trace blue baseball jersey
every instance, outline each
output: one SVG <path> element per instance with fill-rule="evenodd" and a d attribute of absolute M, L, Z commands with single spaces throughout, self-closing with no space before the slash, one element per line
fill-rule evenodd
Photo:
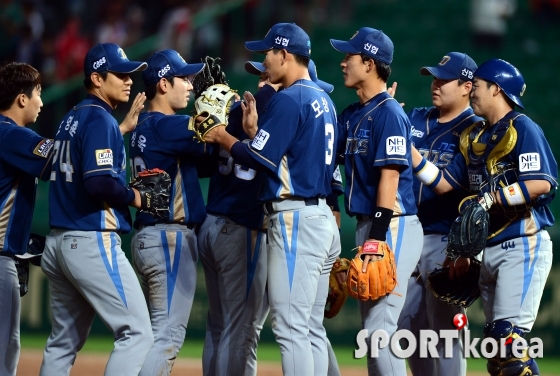
<path fill-rule="evenodd" d="M 44 138 L 27 128 L 18 126 L 11 118 L 0 115 L 0 216 L 1 220 L 0 229 L 0 252 L 10 254 L 22 254 L 26 252 L 28 239 L 30 234 L 34 208 L 37 179 L 48 180 L 50 172 L 51 151 L 54 144 L 52 140 Z"/>
<path fill-rule="evenodd" d="M 249 168 L 238 163 L 224 150 L 220 148 L 217 172 L 211 176 L 208 191 L 208 197 L 206 209 L 210 213 L 225 216 L 239 224 L 252 229 L 259 229 L 263 227 L 264 216 L 262 203 L 257 200 L 258 194 L 264 181 L 266 174 Z M 242 110 L 237 101 L 232 109 L 228 118 L 227 130 L 241 141 L 248 144 L 251 139 L 243 132 L 242 123 Z M 255 98 L 258 114 L 262 114 L 267 107 L 272 97 L 276 92 L 271 86 L 266 85 L 255 94 Z"/>
<path fill-rule="evenodd" d="M 497 128 L 511 121 L 515 136 L 515 144 L 509 153 L 501 156 L 497 163 L 504 172 L 498 174 L 495 180 L 497 188 L 513 184 L 518 181 L 535 180 L 547 180 L 555 190 L 558 185 L 558 166 L 550 147 L 541 128 L 529 118 L 522 114 L 518 114 L 512 111 L 496 124 L 486 128 L 479 138 L 480 142 L 488 144 Z M 540 230 L 553 225 L 554 218 L 548 206 L 548 199 L 536 200 L 536 205 L 529 209 L 525 216 L 508 221 L 507 216 L 499 212 L 507 208 L 495 206 L 490 209 L 490 236 L 486 245 L 492 246 L 517 237 L 533 235 Z M 444 178 L 456 189 L 470 189 L 474 175 L 470 173 L 464 155 L 460 152 L 444 170 Z M 494 188 L 488 184 L 482 187 L 482 191 L 486 192 Z M 500 223 L 500 228 L 495 231 L 491 228 L 493 224 Z"/>
<path fill-rule="evenodd" d="M 91 231 L 119 231 L 127 234 L 131 228 L 131 218 L 127 204 L 117 207 L 111 207 L 106 203 L 92 197 L 85 189 L 85 179 L 94 176 L 109 176 L 119 181 L 122 185 L 126 185 L 126 156 L 123 139 L 117 122 L 111 114 L 111 109 L 109 105 L 94 95 L 90 95 L 66 114 L 61 123 L 55 136 L 49 194 L 49 213 L 50 227 L 72 230 Z"/>
<path fill-rule="evenodd" d="M 411 123 L 411 129 L 412 143 L 424 158 L 431 162 L 441 169 L 445 168 L 453 159 L 454 155 L 460 152 L 459 148 L 460 136 L 465 128 L 482 119 L 474 114 L 470 107 L 449 122 L 441 123 L 437 120 L 441 112 L 434 106 L 414 109 L 407 114 Z M 458 207 L 461 201 L 469 192 L 462 190 L 455 190 L 443 195 L 438 195 L 415 178 L 413 184 L 414 193 L 418 209 L 418 216 L 422 224 L 425 234 L 434 233 L 448 234 L 452 222 L 459 216 Z"/>
<path fill-rule="evenodd" d="M 292 197 L 308 198 L 317 197 L 326 197 L 331 191 L 331 183 L 335 167 L 336 111 L 334 104 L 328 95 L 313 82 L 309 80 L 299 80 L 273 96 L 266 111 L 259 119 L 259 131 L 251 143 L 247 146 L 249 155 L 267 168 L 267 177 L 259 194 L 259 200 L 263 202 L 276 201 Z"/>
<path fill-rule="evenodd" d="M 352 216 L 359 214 L 372 216 L 376 203 L 378 188 L 381 173 L 379 167 L 394 165 L 401 166 L 400 174 L 395 205 L 393 209 L 394 215 L 416 215 L 417 210 L 412 192 L 413 184 L 412 162 L 411 157 L 410 122 L 399 103 L 386 92 L 382 92 L 363 104 L 355 103 L 347 107 L 338 117 L 338 128 L 341 135 L 338 139 L 337 153 L 344 154 L 346 183 L 345 194 L 345 204 L 347 213 Z"/>
<path fill-rule="evenodd" d="M 164 170 L 171 176 L 170 213 L 167 219 L 157 220 L 151 215 L 147 213 L 137 212 L 134 224 L 136 228 L 140 225 L 151 225 L 157 223 L 202 223 L 206 216 L 204 201 L 198 179 L 195 157 L 211 152 L 211 146 L 206 143 L 198 142 L 194 137 L 194 132 L 188 129 L 189 116 L 183 115 L 165 115 L 159 112 L 148 112 L 140 114 L 138 126 L 131 134 L 129 148 L 131 168 L 135 177 L 143 170 L 157 168 Z"/>

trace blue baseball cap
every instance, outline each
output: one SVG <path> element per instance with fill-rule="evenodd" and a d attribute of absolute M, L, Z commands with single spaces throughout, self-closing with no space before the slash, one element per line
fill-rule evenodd
<path fill-rule="evenodd" d="M 153 54 L 147 61 L 148 66 L 147 69 L 142 72 L 142 76 L 145 86 L 149 86 L 157 83 L 162 78 L 183 77 L 200 73 L 204 67 L 205 63 L 188 64 L 185 61 L 177 51 L 168 49 Z"/>
<path fill-rule="evenodd" d="M 101 44 L 98 44 L 90 49 L 86 55 L 84 61 L 84 74 L 87 76 L 94 72 L 103 72 L 107 71 L 117 73 L 130 73 L 138 71 L 143 71 L 147 66 L 146 62 L 129 61 L 122 48 L 116 44 L 110 43 L 105 43 Z"/>
<path fill-rule="evenodd" d="M 460 79 L 464 81 L 473 81 L 474 77 L 474 73 L 477 69 L 477 65 L 472 58 L 466 54 L 458 52 L 450 52 L 444 56 L 437 66 L 433 67 L 425 67 L 421 68 L 420 73 L 423 75 L 431 75 L 439 79 L 448 80 Z"/>
<path fill-rule="evenodd" d="M 309 62 L 308 69 L 311 80 L 315 82 L 321 89 L 328 93 L 330 93 L 334 90 L 334 86 L 324 81 L 318 79 L 316 67 L 315 63 L 310 58 Z M 245 64 L 245 70 L 249 73 L 255 75 L 259 75 L 267 70 L 262 63 L 251 61 L 247 61 Z"/>
<path fill-rule="evenodd" d="M 374 59 L 390 65 L 393 59 L 394 47 L 393 43 L 389 37 L 380 30 L 375 29 L 368 27 L 362 27 L 351 37 L 349 41 L 344 41 L 332 39 L 330 41 L 333 48 L 340 52 L 354 54 L 358 54 L 362 53 Z"/>
<path fill-rule="evenodd" d="M 308 70 L 311 78 L 317 85 L 327 93 L 331 93 L 334 89 L 333 85 L 326 82 L 318 79 L 317 70 L 315 63 L 310 59 L 308 66 Z"/>
<path fill-rule="evenodd" d="M 260 52 L 268 51 L 273 48 L 281 49 L 285 49 L 290 53 L 300 55 L 305 57 L 309 57 L 311 52 L 311 43 L 309 37 L 305 31 L 294 23 L 277 23 L 268 32 L 263 40 L 257 41 L 251 41 L 245 42 L 245 46 L 249 51 Z"/>

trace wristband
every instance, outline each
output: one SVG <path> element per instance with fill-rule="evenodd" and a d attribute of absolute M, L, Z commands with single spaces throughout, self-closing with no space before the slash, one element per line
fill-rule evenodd
<path fill-rule="evenodd" d="M 393 210 L 381 207 L 375 207 L 373 211 L 371 228 L 369 234 L 369 239 L 373 239 L 382 241 L 386 241 L 386 236 L 393 214 Z"/>
<path fill-rule="evenodd" d="M 438 184 L 442 177 L 442 171 L 436 166 L 432 163 L 423 158 L 421 163 L 413 169 L 413 172 L 420 181 L 430 188 L 434 188 Z"/>
<path fill-rule="evenodd" d="M 525 183 L 522 181 L 510 185 L 505 187 L 498 190 L 501 198 L 501 202 L 502 206 L 513 206 L 518 205 L 525 204 L 531 201 L 530 196 Z"/>

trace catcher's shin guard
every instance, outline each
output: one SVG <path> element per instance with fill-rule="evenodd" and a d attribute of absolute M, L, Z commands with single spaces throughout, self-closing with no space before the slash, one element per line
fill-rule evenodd
<path fill-rule="evenodd" d="M 512 348 L 513 340 L 524 337 L 524 332 L 520 329 L 514 326 L 510 322 L 503 320 L 499 320 L 490 324 L 486 324 L 484 330 L 485 336 L 495 338 L 499 344 L 501 338 L 505 338 L 506 353 L 506 357 L 501 359 L 499 351 L 495 358 L 488 359 L 487 370 L 491 376 L 535 376 L 539 375 L 539 371 L 537 363 L 534 359 L 530 358 L 526 347 L 522 352 L 522 357 L 518 358 L 513 355 Z"/>

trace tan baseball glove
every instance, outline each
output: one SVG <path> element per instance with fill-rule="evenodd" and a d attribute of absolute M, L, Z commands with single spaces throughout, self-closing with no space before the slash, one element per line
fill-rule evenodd
<path fill-rule="evenodd" d="M 358 247 L 358 252 L 350 264 L 347 286 L 349 295 L 355 298 L 363 301 L 372 300 L 376 300 L 392 292 L 396 286 L 397 282 L 396 269 L 396 264 L 393 252 L 385 242 L 368 240 L 363 247 Z M 370 255 L 381 256 L 372 259 L 367 266 L 366 273 L 362 272 L 363 264 L 363 256 Z"/>

